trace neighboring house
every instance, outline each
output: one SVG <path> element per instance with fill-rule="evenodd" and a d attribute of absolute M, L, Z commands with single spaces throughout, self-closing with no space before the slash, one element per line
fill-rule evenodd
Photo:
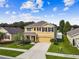
<path fill-rule="evenodd" d="M 5 33 L 4 37 L 2 38 L 4 39 L 0 39 L 0 41 L 12 41 L 13 40 L 13 36 L 16 34 L 21 33 L 23 33 L 23 30 L 21 28 L 9 27 L 0 27 L 0 32 Z"/>
<path fill-rule="evenodd" d="M 68 32 L 67 31 L 67 36 L 71 44 L 76 47 L 79 48 L 79 28 L 75 29 L 74 29 Z"/>
<path fill-rule="evenodd" d="M 40 21 L 40 22 L 35 23 L 31 25 L 25 26 L 25 30 L 24 34 L 26 39 L 29 39 L 33 42 L 50 42 L 51 39 L 56 39 L 56 27 L 57 29 L 56 25 L 49 23 L 48 23 L 44 21 Z"/>

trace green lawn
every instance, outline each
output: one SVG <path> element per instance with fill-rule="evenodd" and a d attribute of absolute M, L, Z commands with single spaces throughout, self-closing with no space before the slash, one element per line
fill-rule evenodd
<path fill-rule="evenodd" d="M 46 55 L 46 59 L 75 59 L 73 58 L 67 58 L 65 57 L 53 56 Z"/>
<path fill-rule="evenodd" d="M 1 48 L 2 47 L 14 48 L 25 49 L 29 49 L 34 45 L 30 44 L 25 44 L 23 45 L 15 43 L 11 43 L 7 44 L 0 44 Z"/>
<path fill-rule="evenodd" d="M 11 56 L 11 57 L 15 57 L 21 54 L 22 53 L 24 52 L 14 51 L 8 50 L 0 49 L 0 55 Z"/>
<path fill-rule="evenodd" d="M 66 36 L 64 36 L 64 42 L 61 42 L 57 45 L 56 45 L 52 43 L 49 49 L 48 48 L 48 52 L 54 52 L 58 53 L 71 54 L 77 54 L 78 55 L 79 54 L 79 50 L 76 48 L 70 45 L 68 40 Z"/>

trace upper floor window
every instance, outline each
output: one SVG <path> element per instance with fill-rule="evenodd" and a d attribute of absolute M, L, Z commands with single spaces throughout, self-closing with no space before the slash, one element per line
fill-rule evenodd
<path fill-rule="evenodd" d="M 41 31 L 41 27 L 37 27 L 37 31 Z"/>
<path fill-rule="evenodd" d="M 43 32 L 47 32 L 47 28 L 44 28 L 43 26 L 42 31 Z"/>
<path fill-rule="evenodd" d="M 48 28 L 48 32 L 53 32 L 53 28 Z"/>
<path fill-rule="evenodd" d="M 36 31 L 36 28 L 34 26 L 34 31 Z"/>
<path fill-rule="evenodd" d="M 31 31 L 32 28 L 27 28 L 27 31 Z"/>

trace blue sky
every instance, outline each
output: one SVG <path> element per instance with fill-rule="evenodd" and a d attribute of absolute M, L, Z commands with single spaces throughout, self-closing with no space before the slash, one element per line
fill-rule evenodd
<path fill-rule="evenodd" d="M 28 22 L 29 21 L 36 21 L 37 22 L 38 21 L 45 20 L 45 21 L 53 23 L 58 25 L 60 20 L 65 19 L 63 20 L 70 21 L 71 24 L 78 24 L 79 26 L 79 0 L 0 0 L 0 23 L 6 23 L 4 22 L 9 23 L 10 23 L 22 21 Z"/>

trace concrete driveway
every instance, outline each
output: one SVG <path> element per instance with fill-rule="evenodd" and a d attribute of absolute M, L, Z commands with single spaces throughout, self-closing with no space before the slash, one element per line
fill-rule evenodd
<path fill-rule="evenodd" d="M 36 43 L 38 44 L 34 44 L 36 45 L 34 46 L 29 50 L 22 54 L 16 57 L 16 59 L 46 59 L 46 56 L 45 55 L 50 45 L 50 43 Z"/>

